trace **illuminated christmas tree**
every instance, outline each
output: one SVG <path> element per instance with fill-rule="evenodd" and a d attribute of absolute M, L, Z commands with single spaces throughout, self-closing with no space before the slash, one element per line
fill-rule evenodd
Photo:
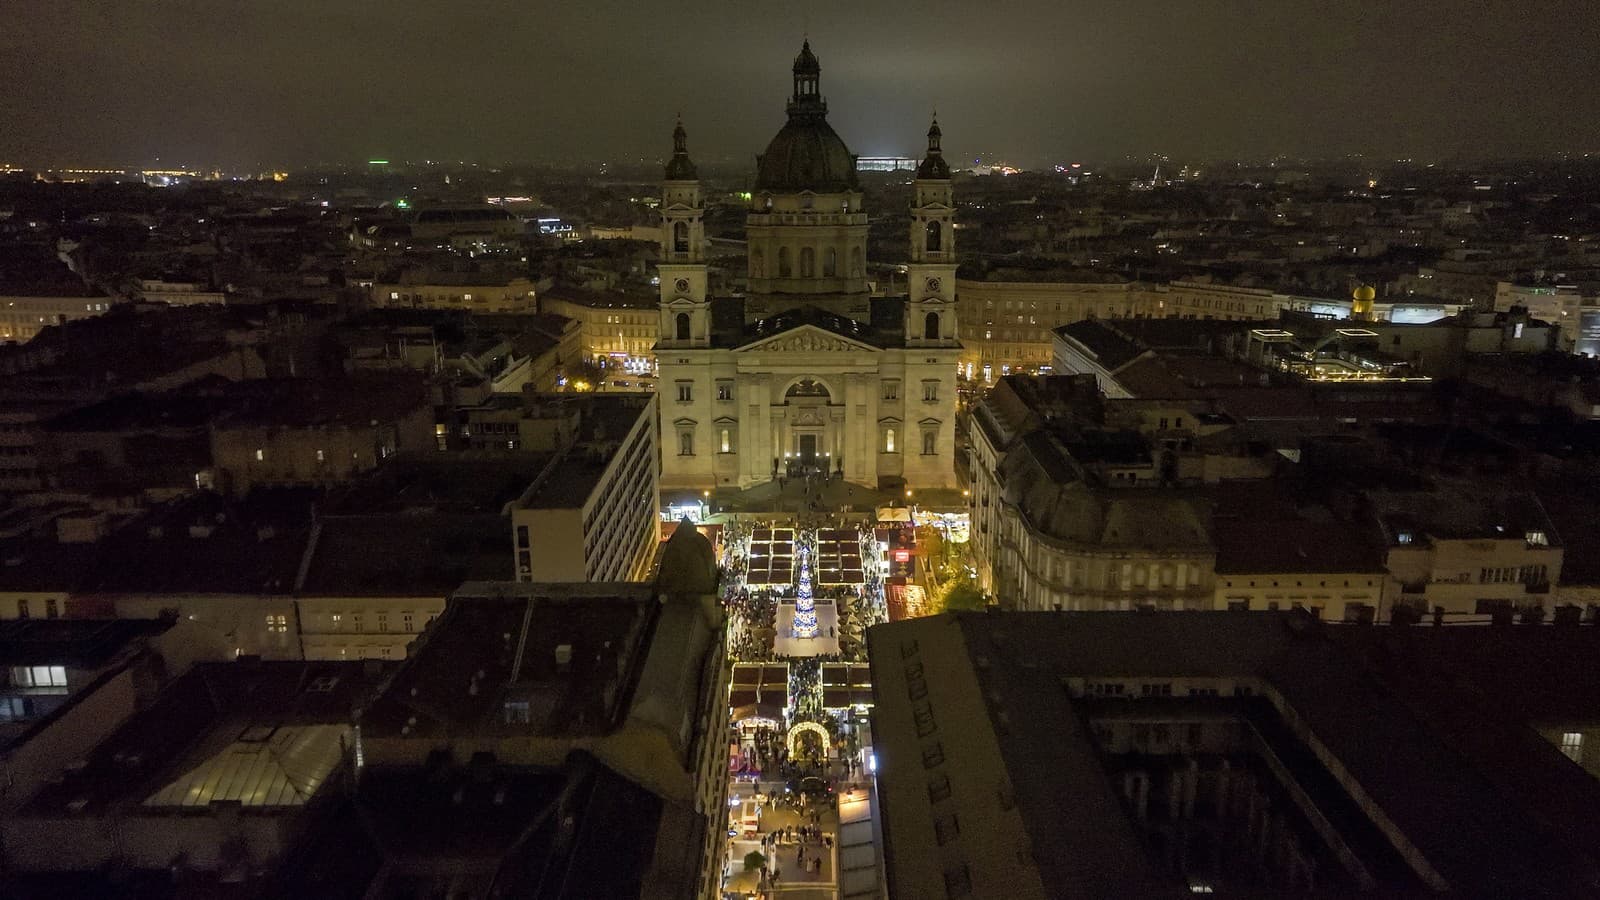
<path fill-rule="evenodd" d="M 801 547 L 800 551 L 799 570 L 793 626 L 793 632 L 797 638 L 815 638 L 818 634 L 818 626 L 809 568 L 807 548 Z"/>

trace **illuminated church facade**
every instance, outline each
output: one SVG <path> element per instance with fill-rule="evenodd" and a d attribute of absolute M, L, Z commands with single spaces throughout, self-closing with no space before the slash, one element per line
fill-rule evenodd
<path fill-rule="evenodd" d="M 787 122 L 759 157 L 747 218 L 747 290 L 742 297 L 708 297 L 703 195 L 680 122 L 663 184 L 658 357 L 663 489 L 751 488 L 802 465 L 872 487 L 955 488 L 956 373 L 960 349 L 955 299 L 954 211 L 949 168 L 942 157 L 938 124 L 929 129 L 927 155 L 917 170 L 905 294 L 892 297 L 876 295 L 865 270 L 868 223 L 854 157 L 826 120 L 827 106 L 820 92 L 820 64 L 807 43 L 795 61 Z"/>

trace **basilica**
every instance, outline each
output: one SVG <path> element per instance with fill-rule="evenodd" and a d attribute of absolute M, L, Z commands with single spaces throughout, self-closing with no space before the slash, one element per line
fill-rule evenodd
<path fill-rule="evenodd" d="M 887 297 L 869 278 L 865 260 L 868 220 L 854 157 L 827 121 L 827 104 L 820 92 L 820 64 L 807 42 L 795 60 L 786 122 L 760 156 L 746 220 L 747 289 L 742 296 L 709 297 L 702 192 L 680 122 L 663 183 L 658 356 L 663 489 L 749 488 L 801 468 L 875 488 L 955 488 L 956 372 L 960 350 L 955 305 L 954 209 L 948 164 L 942 159 L 937 121 L 928 132 L 928 151 L 916 174 L 904 295 Z"/>

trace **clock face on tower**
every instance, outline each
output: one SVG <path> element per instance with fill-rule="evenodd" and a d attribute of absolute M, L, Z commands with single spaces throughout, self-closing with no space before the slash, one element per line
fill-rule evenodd
<path fill-rule="evenodd" d="M 927 293 L 938 293 L 942 285 L 941 279 L 937 277 L 929 277 L 925 282 Z"/>
<path fill-rule="evenodd" d="M 685 278 L 678 278 L 675 283 L 676 290 L 680 293 L 688 293 L 690 289 L 690 281 Z"/>

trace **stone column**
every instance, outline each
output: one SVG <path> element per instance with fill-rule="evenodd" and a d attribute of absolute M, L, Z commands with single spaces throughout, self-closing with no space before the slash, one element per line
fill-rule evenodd
<path fill-rule="evenodd" d="M 740 404 L 740 480 L 742 488 L 765 482 L 771 477 L 772 447 L 770 443 L 769 418 L 770 400 L 766 376 L 747 375 L 742 377 Z"/>

